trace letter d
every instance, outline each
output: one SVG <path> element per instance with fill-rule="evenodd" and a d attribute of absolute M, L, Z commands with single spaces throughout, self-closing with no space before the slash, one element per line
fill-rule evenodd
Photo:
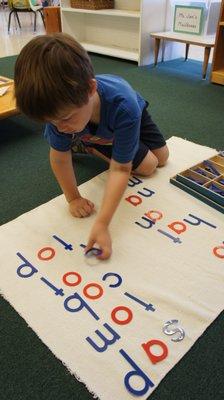
<path fill-rule="evenodd" d="M 22 254 L 18 252 L 17 255 L 24 263 L 19 266 L 17 270 L 17 273 L 19 277 L 24 278 L 28 278 L 32 276 L 33 274 L 38 272 L 38 271 L 26 258 L 22 256 Z M 27 268 L 27 270 L 22 272 L 23 267 L 24 268 Z"/>
<path fill-rule="evenodd" d="M 136 396 L 142 396 L 147 393 L 148 389 L 154 387 L 154 384 L 149 378 L 137 365 L 122 348 L 121 350 L 119 350 L 120 353 L 133 368 L 134 370 L 127 373 L 124 379 L 124 382 L 127 390 L 131 393 Z M 130 380 L 132 376 L 136 376 L 141 377 L 144 382 L 144 387 L 141 389 L 136 389 L 131 386 Z"/>

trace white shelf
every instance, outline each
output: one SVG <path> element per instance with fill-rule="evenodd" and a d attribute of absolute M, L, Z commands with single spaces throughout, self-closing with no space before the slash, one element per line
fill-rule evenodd
<path fill-rule="evenodd" d="M 70 5 L 70 0 L 61 0 L 61 11 L 62 31 L 71 35 L 79 42 L 80 42 L 87 51 L 134 61 L 141 65 L 153 63 L 154 59 L 153 45 L 154 43 L 150 37 L 150 32 L 156 32 L 165 28 L 166 0 L 115 0 L 115 9 L 107 9 L 95 10 L 72 8 Z"/>
<path fill-rule="evenodd" d="M 123 10 L 115 9 L 92 10 L 86 9 L 78 9 L 70 7 L 63 7 L 60 9 L 64 12 L 69 12 L 81 14 L 94 14 L 106 16 L 119 17 L 136 18 L 140 18 L 140 11 Z"/>
<path fill-rule="evenodd" d="M 139 54 L 139 53 L 138 49 L 132 51 L 113 46 L 105 46 L 87 42 L 81 42 L 81 44 L 87 51 L 111 56 L 129 60 L 136 61 L 138 62 Z"/>

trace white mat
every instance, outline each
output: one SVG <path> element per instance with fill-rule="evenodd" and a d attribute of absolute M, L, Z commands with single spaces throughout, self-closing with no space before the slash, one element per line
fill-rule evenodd
<path fill-rule="evenodd" d="M 0 260 L 0 288 L 3 295 L 49 348 L 88 389 L 102 400 L 131 399 L 134 395 L 142 399 L 147 398 L 167 373 L 183 356 L 224 308 L 224 252 L 222 243 L 224 236 L 223 215 L 169 183 L 169 178 L 184 169 L 216 153 L 217 151 L 174 137 L 167 142 L 170 149 L 170 161 L 166 167 L 158 170 L 152 178 L 142 180 L 136 185 L 127 189 L 111 226 L 113 241 L 113 254 L 111 259 L 105 262 L 85 258 L 80 244 L 86 243 L 94 216 L 87 219 L 74 219 L 68 214 L 63 195 L 25 214 L 0 228 L 1 255 Z M 106 172 L 82 185 L 81 192 L 99 206 L 107 176 Z M 166 322 L 175 319 L 179 323 L 171 327 L 182 327 L 186 336 L 181 342 L 172 341 L 181 335 L 181 329 L 172 335 L 165 334 L 162 329 Z M 68 286 L 63 281 L 63 275 L 65 281 L 75 283 L 79 276 L 82 281 L 76 286 Z M 133 318 L 128 324 L 118 324 L 132 313 Z M 100 287 L 104 290 L 102 296 L 95 300 L 89 296 L 100 295 Z M 118 306 L 127 306 L 126 312 L 116 311 Z M 105 345 L 102 335 L 106 336 L 111 342 Z M 98 287 L 85 287 L 91 283 L 98 283 Z M 68 272 L 77 272 L 77 276 L 64 275 Z M 159 345 L 153 345 L 152 340 L 158 340 Z M 144 228 L 134 222 L 139 223 L 150 228 Z M 72 245 L 67 250 L 65 243 Z M 29 263 L 28 267 L 22 266 Z"/>

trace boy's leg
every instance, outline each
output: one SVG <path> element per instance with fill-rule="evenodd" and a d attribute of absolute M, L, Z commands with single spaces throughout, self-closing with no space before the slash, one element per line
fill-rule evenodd
<path fill-rule="evenodd" d="M 160 131 L 156 125 L 152 120 L 149 114 L 145 108 L 143 111 L 141 123 L 139 148 L 137 152 L 133 161 L 133 171 L 138 174 L 146 176 L 150 176 L 154 171 L 158 167 L 165 165 L 169 155 L 169 151 L 164 138 Z"/>
<path fill-rule="evenodd" d="M 133 172 L 140 175 L 145 176 L 149 176 L 154 172 L 157 167 L 162 167 L 166 162 L 167 161 L 169 152 L 167 147 L 166 145 L 161 148 L 151 151 L 146 147 L 146 154 L 145 156 L 141 162 L 137 165 L 136 164 L 136 159 L 134 160 L 135 164 L 133 166 Z M 143 153 L 140 154 L 145 154 L 145 152 Z"/>
<path fill-rule="evenodd" d="M 110 161 L 110 157 L 109 154 L 106 155 L 102 153 L 102 149 L 101 152 L 95 148 L 91 147 L 92 148 L 88 148 L 88 153 L 98 157 L 102 159 L 108 163 L 109 165 Z"/>

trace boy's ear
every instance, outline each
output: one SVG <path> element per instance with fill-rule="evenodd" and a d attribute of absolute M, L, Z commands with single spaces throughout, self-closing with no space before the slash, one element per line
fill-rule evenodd
<path fill-rule="evenodd" d="M 97 89 L 97 84 L 96 79 L 91 79 L 90 82 L 90 93 L 89 91 L 90 96 L 92 96 L 96 93 Z"/>

